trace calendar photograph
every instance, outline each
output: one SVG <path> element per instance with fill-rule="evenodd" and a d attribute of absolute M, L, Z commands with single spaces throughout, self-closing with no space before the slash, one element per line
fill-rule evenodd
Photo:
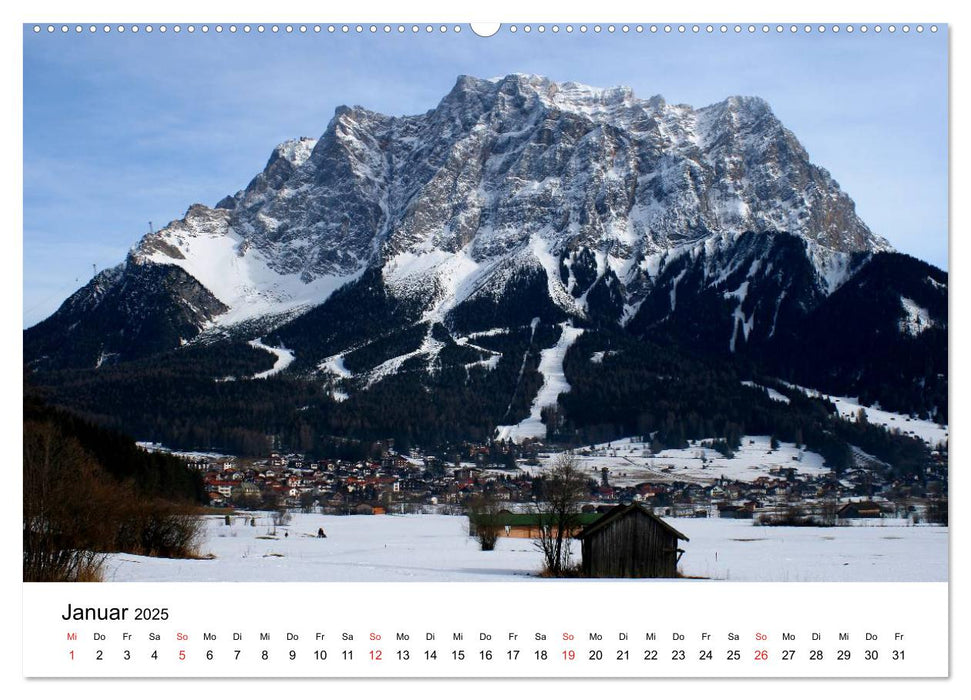
<path fill-rule="evenodd" d="M 465 24 L 222 24 L 23 25 L 23 582 L 525 584 L 562 580 L 565 587 L 622 579 L 640 588 L 659 584 L 948 582 L 948 30 L 946 25 L 799 25 L 505 24 L 486 30 Z"/>

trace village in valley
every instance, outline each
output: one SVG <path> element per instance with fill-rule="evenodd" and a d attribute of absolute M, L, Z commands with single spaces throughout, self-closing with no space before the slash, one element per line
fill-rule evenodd
<path fill-rule="evenodd" d="M 932 453 L 935 461 L 923 480 L 895 478 L 877 460 L 857 459 L 857 466 L 837 475 L 824 466 L 820 456 L 762 436 L 747 436 L 730 458 L 701 440 L 682 450 L 663 450 L 654 455 L 648 445 L 633 438 L 571 451 L 578 468 L 589 477 L 589 494 L 583 510 L 590 512 L 620 503 L 639 502 L 659 515 L 672 517 L 750 519 L 757 524 L 832 525 L 843 519 L 890 518 L 947 523 L 947 454 L 943 445 Z M 541 478 L 560 453 L 537 443 L 522 446 L 500 441 L 483 445 L 464 443 L 450 452 L 431 454 L 398 454 L 392 441 L 377 444 L 375 457 L 356 461 L 312 460 L 301 454 L 272 453 L 264 459 L 243 459 L 221 454 L 181 453 L 202 474 L 211 507 L 272 510 L 281 508 L 334 515 L 412 514 L 462 514 L 470 500 L 486 494 L 511 514 L 529 511 L 542 497 Z"/>

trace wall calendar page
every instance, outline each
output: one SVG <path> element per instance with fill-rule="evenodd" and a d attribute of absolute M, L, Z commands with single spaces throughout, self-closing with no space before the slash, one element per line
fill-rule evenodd
<path fill-rule="evenodd" d="M 209 693 L 221 679 L 599 679 L 947 679 L 952 671 L 949 578 L 949 35 L 947 22 L 755 22 L 547 21 L 478 23 L 427 21 L 235 21 L 231 13 L 200 22 L 27 18 L 21 23 L 23 156 L 22 673 L 28 688 L 83 687 L 94 679 L 205 679 Z"/>

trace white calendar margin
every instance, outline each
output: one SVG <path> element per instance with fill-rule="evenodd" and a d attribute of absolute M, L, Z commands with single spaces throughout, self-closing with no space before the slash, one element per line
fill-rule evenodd
<path fill-rule="evenodd" d="M 820 22 L 938 21 L 950 24 L 952 55 L 951 125 L 969 121 L 969 100 L 961 85 L 971 73 L 967 57 L 971 49 L 971 23 L 967 23 L 967 12 L 946 1 L 903 2 L 896 0 L 853 6 L 843 0 L 817 0 L 811 4 L 785 6 L 766 0 L 727 3 L 708 0 L 664 5 L 605 0 L 594 3 L 498 0 L 472 5 L 436 0 L 407 3 L 374 0 L 366 5 L 279 0 L 271 6 L 243 0 L 201 3 L 187 0 L 137 5 L 116 0 L 89 0 L 84 3 L 52 0 L 4 9 L 2 86 L 9 107 L 3 114 L 6 163 L 2 191 L 8 219 L 7 255 L 3 257 L 4 298 L 19 300 L 22 294 L 21 239 L 14 233 L 22 228 L 22 170 L 15 164 L 22 162 L 22 37 L 20 23 L 31 21 L 211 21 L 225 18 L 234 21 L 449 21 L 525 21 L 776 22 Z M 496 693 L 514 691 L 563 697 L 587 697 L 598 690 L 658 692 L 739 696 L 784 694 L 791 699 L 842 691 L 877 693 L 883 698 L 912 697 L 929 690 L 937 696 L 956 695 L 958 683 L 933 683 L 892 680 L 840 681 L 810 684 L 771 680 L 724 682 L 652 681 L 650 687 L 616 680 L 606 686 L 590 681 L 503 682 L 499 685 L 450 681 L 425 682 L 337 681 L 311 686 L 312 681 L 262 682 L 253 687 L 251 680 L 179 682 L 175 685 L 132 681 L 87 681 L 77 690 L 93 697 L 169 698 L 174 691 L 187 698 L 244 692 L 251 694 L 325 692 L 403 693 L 433 697 L 494 697 Z M 7 536 L 2 543 L 7 575 L 4 582 L 5 620 L 18 620 L 16 607 L 21 598 L 19 539 L 12 535 L 19 525 L 20 472 L 13 463 L 7 476 L 16 506 L 4 515 Z M 965 641 L 967 606 L 962 591 L 968 578 L 967 561 L 951 558 L 951 638 L 952 680 L 971 675 L 960 659 L 971 659 L 971 646 Z M 15 630 L 9 630 L 3 648 L 4 676 L 16 694 L 37 698 L 73 696 L 76 687 L 69 682 L 28 682 L 23 679 L 20 640 Z M 5 369 L 4 384 L 12 395 L 21 377 L 22 346 L 17 303 L 8 303 L 3 310 L 7 338 L 0 346 L 0 365 Z M 952 126 L 952 192 L 967 190 L 969 158 L 968 139 Z M 951 363 L 952 427 L 964 425 L 966 395 L 971 386 L 960 363 Z M 4 443 L 15 454 L 21 450 L 19 402 L 11 400 L 3 408 Z M 952 234 L 949 264 L 952 273 L 969 265 L 968 244 Z M 966 518 L 960 508 L 951 509 L 950 552 L 961 551 L 961 527 Z M 963 357 L 969 345 L 965 327 L 951 325 L 951 357 Z M 966 198 L 952 198 L 951 231 L 959 231 L 968 220 Z M 951 275 L 953 308 L 968 308 L 959 302 L 971 300 L 960 275 Z M 951 473 L 951 491 L 962 504 L 968 490 L 960 468 Z M 952 463 L 966 462 L 960 426 L 951 445 Z"/>
<path fill-rule="evenodd" d="M 359 677 L 714 677 L 947 677 L 947 583 L 740 583 L 704 581 L 567 581 L 474 583 L 211 583 L 202 597 L 197 583 L 24 584 L 24 608 L 31 621 L 24 629 L 25 674 L 32 677 L 150 676 Z M 69 603 L 75 608 L 125 609 L 123 621 L 65 620 Z M 165 609 L 164 621 L 138 620 L 136 610 Z M 812 660 L 811 650 L 819 650 L 823 658 Z"/>

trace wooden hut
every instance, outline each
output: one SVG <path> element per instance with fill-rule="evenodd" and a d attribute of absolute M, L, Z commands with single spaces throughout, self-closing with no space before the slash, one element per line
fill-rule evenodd
<path fill-rule="evenodd" d="M 669 578 L 677 576 L 677 565 L 683 550 L 678 547 L 679 540 L 689 541 L 687 537 L 666 523 L 641 504 L 632 503 L 618 505 L 606 513 L 596 522 L 585 528 L 578 536 L 582 544 L 582 569 L 585 577 L 633 578 Z"/>

